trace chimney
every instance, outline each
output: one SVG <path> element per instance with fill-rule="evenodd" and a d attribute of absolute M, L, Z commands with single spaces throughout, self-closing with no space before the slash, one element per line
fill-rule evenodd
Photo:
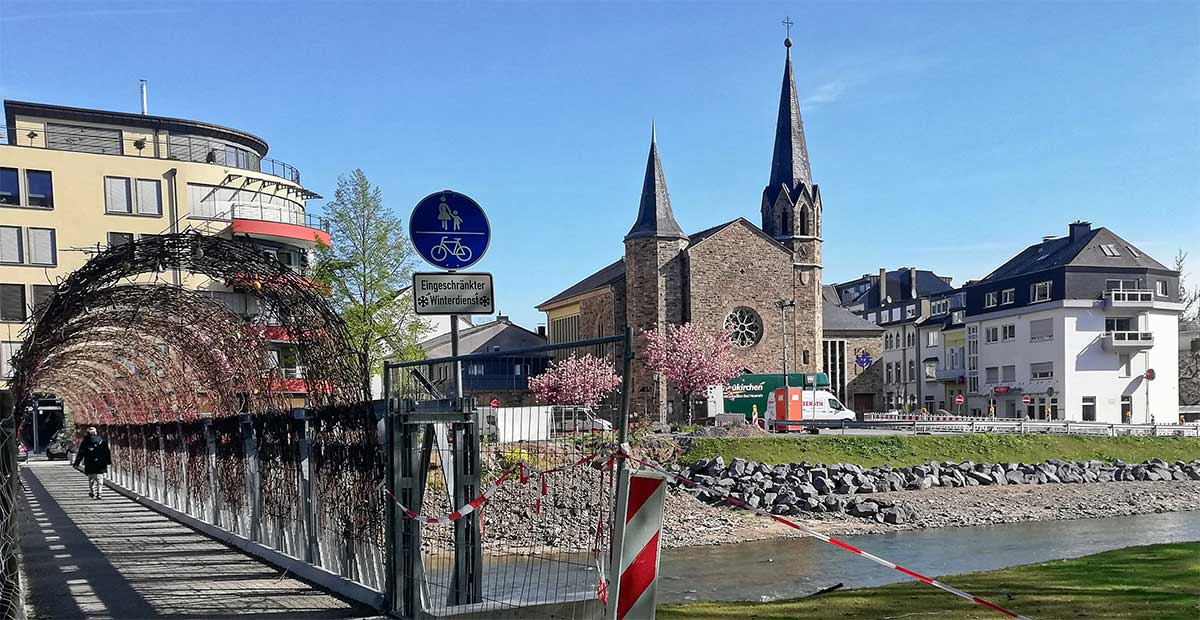
<path fill-rule="evenodd" d="M 880 268 L 878 279 L 879 301 L 879 306 L 885 305 L 887 301 L 886 268 Z"/>
<path fill-rule="evenodd" d="M 148 115 L 147 86 L 147 81 L 143 79 L 140 82 L 141 104 L 141 115 Z"/>
<path fill-rule="evenodd" d="M 1069 225 L 1069 237 L 1072 242 L 1076 242 L 1091 232 L 1091 223 L 1085 221 L 1077 220 Z"/>
<path fill-rule="evenodd" d="M 497 322 L 506 323 L 510 323 L 510 318 L 508 315 L 498 314 L 496 320 Z"/>
<path fill-rule="evenodd" d="M 911 299 L 918 299 L 917 288 L 917 268 L 909 268 L 910 286 L 910 293 Z"/>
<path fill-rule="evenodd" d="M 939 276 L 940 279 L 948 285 L 952 285 L 952 283 L 953 277 L 945 276 Z"/>
<path fill-rule="evenodd" d="M 546 326 L 543 324 L 539 324 L 537 327 L 537 333 L 540 337 L 545 338 L 546 336 Z"/>

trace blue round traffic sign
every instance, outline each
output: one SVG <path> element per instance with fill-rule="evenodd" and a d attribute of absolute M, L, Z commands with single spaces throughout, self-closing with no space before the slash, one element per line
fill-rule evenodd
<path fill-rule="evenodd" d="M 412 241 L 419 254 L 429 263 L 442 269 L 457 270 L 469 267 L 482 258 L 489 244 L 490 236 L 490 225 L 481 207 L 468 196 L 449 190 L 443 190 L 429 195 L 418 203 L 411 214 L 409 230 Z"/>

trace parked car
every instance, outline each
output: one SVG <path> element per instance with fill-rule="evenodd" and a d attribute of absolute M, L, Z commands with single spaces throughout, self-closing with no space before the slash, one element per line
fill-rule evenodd
<path fill-rule="evenodd" d="M 596 417 L 593 411 L 587 407 L 563 406 L 555 406 L 552 411 L 554 429 L 555 433 L 602 432 L 610 431 L 614 428 L 609 421 Z"/>
<path fill-rule="evenodd" d="M 74 438 L 68 430 L 63 429 L 55 433 L 48 445 L 45 452 L 47 460 L 69 459 L 70 453 L 74 451 Z"/>
<path fill-rule="evenodd" d="M 21 442 L 17 442 L 17 460 L 20 462 L 26 462 L 28 459 L 28 451 L 25 445 Z"/>

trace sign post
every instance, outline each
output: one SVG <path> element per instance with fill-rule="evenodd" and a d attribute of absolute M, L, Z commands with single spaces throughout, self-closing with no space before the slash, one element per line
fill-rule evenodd
<path fill-rule="evenodd" d="M 962 405 L 964 404 L 965 400 L 964 396 L 960 393 L 955 396 L 955 403 L 957 406 L 958 415 L 962 416 Z"/>

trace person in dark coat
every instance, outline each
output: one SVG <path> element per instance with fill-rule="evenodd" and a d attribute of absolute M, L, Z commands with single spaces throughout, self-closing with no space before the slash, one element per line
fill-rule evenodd
<path fill-rule="evenodd" d="M 112 462 L 110 449 L 107 441 L 100 437 L 95 427 L 88 427 L 87 435 L 80 444 L 74 463 L 77 468 L 82 464 L 89 481 L 89 497 L 100 500 L 103 487 L 103 478 Z"/>

